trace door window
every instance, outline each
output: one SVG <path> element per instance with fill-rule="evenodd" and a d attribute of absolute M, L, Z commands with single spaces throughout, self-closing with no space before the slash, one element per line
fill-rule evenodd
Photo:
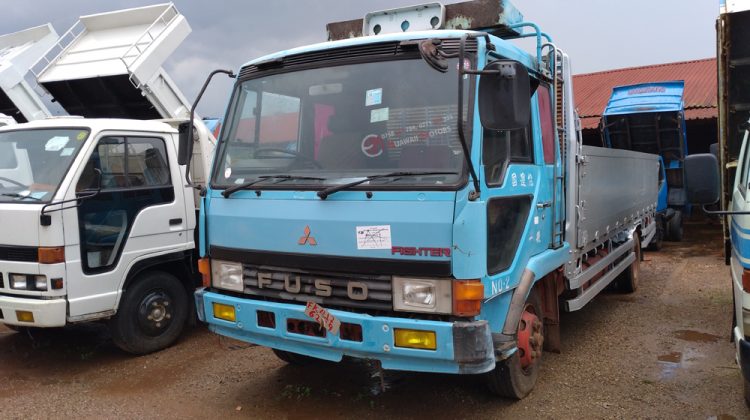
<path fill-rule="evenodd" d="M 165 144 L 162 139 L 142 137 L 107 137 L 100 140 L 81 174 L 76 187 L 77 192 L 96 190 L 98 182 L 97 169 L 101 172 L 101 192 L 94 197 L 83 200 L 79 209 L 79 223 L 84 271 L 88 273 L 105 271 L 116 265 L 133 221 L 142 208 L 174 201 L 174 191 L 171 185 Z"/>

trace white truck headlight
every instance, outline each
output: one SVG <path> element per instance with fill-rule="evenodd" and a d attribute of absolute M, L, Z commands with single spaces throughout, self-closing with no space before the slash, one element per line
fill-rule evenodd
<path fill-rule="evenodd" d="M 242 264 L 218 260 L 211 260 L 212 276 L 212 285 L 217 288 L 234 291 L 242 292 L 244 289 Z"/>
<path fill-rule="evenodd" d="M 417 312 L 438 313 L 450 314 L 452 311 L 452 281 L 449 279 L 436 279 L 410 278 L 393 276 L 393 300 L 394 310 L 401 311 Z"/>
<path fill-rule="evenodd" d="M 38 291 L 47 291 L 48 289 L 47 280 L 45 275 L 38 275 L 22 274 L 10 273 L 10 287 L 17 290 Z"/>

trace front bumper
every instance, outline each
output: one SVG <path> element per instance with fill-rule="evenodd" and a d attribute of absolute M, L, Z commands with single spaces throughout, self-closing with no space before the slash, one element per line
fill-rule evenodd
<path fill-rule="evenodd" d="M 61 327 L 66 325 L 67 303 L 65 299 L 35 299 L 7 296 L 0 296 L 0 310 L 3 316 L 0 323 L 12 325 L 32 327 Z M 17 319 L 16 311 L 28 311 L 32 313 L 34 318 L 34 322 L 22 322 Z"/>
<path fill-rule="evenodd" d="M 442 373 L 478 374 L 492 370 L 496 365 L 489 326 L 486 321 L 466 322 L 442 322 L 390 317 L 380 317 L 335 310 L 329 311 L 343 323 L 357 324 L 361 326 L 363 340 L 359 342 L 344 340 L 331 334 L 321 337 L 303 335 L 287 331 L 287 319 L 312 320 L 304 314 L 305 305 L 261 301 L 224 295 L 202 289 L 195 293 L 196 305 L 200 319 L 207 323 L 212 332 L 239 340 L 277 349 L 337 362 L 345 355 L 359 358 L 379 360 L 384 369 Z M 394 328 L 435 331 L 437 343 L 437 350 L 425 350 L 395 347 L 393 332 Z M 213 312 L 213 302 L 235 306 L 236 322 L 231 322 L 215 318 Z M 258 326 L 257 311 L 273 312 L 276 321 L 274 329 Z"/>

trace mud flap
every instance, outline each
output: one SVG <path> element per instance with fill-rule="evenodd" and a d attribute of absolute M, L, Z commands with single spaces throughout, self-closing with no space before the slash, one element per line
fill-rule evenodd
<path fill-rule="evenodd" d="M 453 333 L 454 360 L 459 364 L 459 373 L 464 374 L 474 374 L 485 373 L 495 368 L 495 361 L 493 345 L 488 322 L 486 321 L 478 321 L 476 322 L 455 322 L 452 329 Z"/>

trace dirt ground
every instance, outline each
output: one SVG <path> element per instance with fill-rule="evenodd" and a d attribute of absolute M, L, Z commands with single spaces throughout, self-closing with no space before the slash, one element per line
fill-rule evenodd
<path fill-rule="evenodd" d="M 517 403 L 496 398 L 488 394 L 480 377 L 443 375 L 387 373 L 382 380 L 387 389 L 381 392 L 381 379 L 373 368 L 360 363 L 331 364 L 302 368 L 287 366 L 266 349 L 223 340 L 199 327 L 188 332 L 176 346 L 154 355 L 133 358 L 116 349 L 101 326 L 91 325 L 33 334 L 14 333 L 0 326 L 0 418 L 112 418 L 183 418 L 187 417 L 230 418 L 391 418 L 654 418 L 737 419 L 749 417 L 741 396 L 742 381 L 734 359 L 733 343 L 729 343 L 732 301 L 729 272 L 723 261 L 719 226 L 688 225 L 683 243 L 666 243 L 662 252 L 646 254 L 639 291 L 629 296 L 607 291 L 579 312 L 562 315 L 562 354 L 545 353 L 540 383 L 529 397 Z"/>

